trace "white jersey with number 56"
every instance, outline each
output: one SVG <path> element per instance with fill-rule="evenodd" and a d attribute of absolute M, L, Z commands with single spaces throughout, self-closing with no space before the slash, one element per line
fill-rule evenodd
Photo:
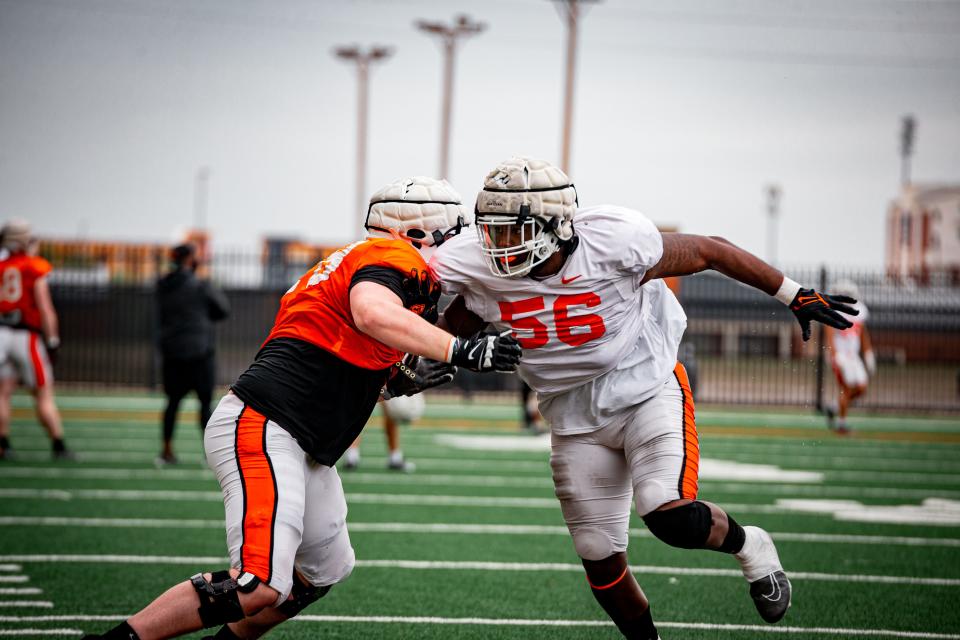
<path fill-rule="evenodd" d="M 475 233 L 462 233 L 440 246 L 429 263 L 445 293 L 462 295 L 469 310 L 501 329 L 511 329 L 524 349 L 519 374 L 538 393 L 544 413 L 556 433 L 588 432 L 610 421 L 616 413 L 651 397 L 671 375 L 676 363 L 678 345 L 686 324 L 685 314 L 671 291 L 658 279 L 639 285 L 646 272 L 660 260 L 663 251 L 661 234 L 641 213 L 621 207 L 603 205 L 578 210 L 573 222 L 580 242 L 558 273 L 540 280 L 529 277 L 501 278 L 491 274 Z"/>

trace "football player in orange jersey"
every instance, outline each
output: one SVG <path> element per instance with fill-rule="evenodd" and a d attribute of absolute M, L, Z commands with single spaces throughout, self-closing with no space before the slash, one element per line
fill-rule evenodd
<path fill-rule="evenodd" d="M 30 389 L 35 399 L 37 417 L 50 437 L 54 459 L 72 459 L 73 454 L 65 448 L 61 418 L 54 399 L 51 359 L 60 345 L 57 316 L 53 305 L 46 276 L 53 269 L 48 261 L 35 255 L 36 242 L 32 235 L 29 222 L 13 218 L 0 229 L 0 243 L 7 254 L 0 262 L 0 460 L 10 456 L 9 432 L 11 413 L 11 397 L 18 380 Z"/>
<path fill-rule="evenodd" d="M 384 388 L 390 395 L 409 394 L 450 380 L 456 365 L 477 371 L 515 371 L 520 360 L 520 346 L 512 337 L 479 333 L 460 339 L 435 326 L 439 288 L 429 275 L 423 255 L 461 231 L 470 215 L 448 182 L 419 177 L 392 183 L 372 197 L 365 224 L 369 237 L 338 250 L 302 276 L 282 298 L 274 327 L 251 365 L 222 400 L 207 425 L 204 439 L 208 465 L 214 470 L 224 494 L 230 569 L 199 574 L 170 588 L 147 607 L 102 636 L 106 638 L 156 640 L 221 625 L 215 638 L 255 638 L 302 610 L 351 573 L 355 560 L 345 522 L 347 507 L 335 463 L 363 428 Z M 404 353 L 431 359 L 402 365 Z"/>

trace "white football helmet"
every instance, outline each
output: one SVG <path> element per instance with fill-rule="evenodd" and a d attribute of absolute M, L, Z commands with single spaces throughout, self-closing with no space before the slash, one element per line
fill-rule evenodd
<path fill-rule="evenodd" d="M 31 224 L 27 220 L 19 218 L 13 218 L 6 222 L 0 229 L 0 242 L 3 248 L 11 252 L 26 251 L 33 239 Z"/>
<path fill-rule="evenodd" d="M 528 274 L 532 269 L 546 260 L 574 237 L 573 220 L 578 204 L 576 189 L 564 172 L 544 161 L 518 156 L 502 162 L 486 176 L 483 190 L 478 194 L 475 210 L 477 231 L 480 238 L 481 248 L 492 274 L 499 277 L 518 277 Z"/>
<path fill-rule="evenodd" d="M 829 291 L 830 294 L 845 295 L 860 300 L 860 294 L 859 289 L 853 281 L 849 280 L 841 280 L 832 286 Z"/>
<path fill-rule="evenodd" d="M 393 397 L 383 403 L 383 410 L 394 420 L 401 423 L 415 422 L 421 418 L 425 411 L 425 400 L 421 393 L 410 396 L 399 396 Z"/>
<path fill-rule="evenodd" d="M 409 242 L 423 254 L 425 259 L 429 259 L 429 255 L 435 248 L 470 224 L 473 216 L 461 202 L 461 197 L 447 181 L 421 176 L 417 176 L 390 183 L 376 192 L 371 198 L 364 226 L 370 236 L 404 239 Z"/>

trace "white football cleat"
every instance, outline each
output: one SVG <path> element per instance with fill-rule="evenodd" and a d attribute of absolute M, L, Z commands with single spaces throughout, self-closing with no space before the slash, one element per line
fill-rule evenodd
<path fill-rule="evenodd" d="M 759 613 L 766 622 L 775 623 L 783 618 L 791 602 L 791 585 L 782 567 L 774 544 L 769 534 L 761 528 L 753 526 L 744 526 L 745 540 L 743 548 L 734 557 L 740 562 L 743 574 L 750 585 L 750 594 Z"/>

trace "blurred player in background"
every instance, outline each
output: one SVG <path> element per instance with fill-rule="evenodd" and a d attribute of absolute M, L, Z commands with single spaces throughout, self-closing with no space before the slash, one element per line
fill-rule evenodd
<path fill-rule="evenodd" d="M 523 416 L 523 422 L 522 427 L 524 432 L 536 435 L 542 434 L 544 430 L 543 417 L 540 412 L 537 398 L 530 386 L 522 379 L 520 381 L 520 391 L 521 409 Z"/>
<path fill-rule="evenodd" d="M 829 346 L 832 367 L 838 384 L 838 397 L 835 405 L 827 405 L 824 410 L 827 417 L 829 428 L 841 434 L 847 434 L 851 431 L 847 424 L 847 415 L 850 403 L 866 392 L 869 381 L 876 373 L 876 360 L 866 322 L 870 316 L 867 307 L 859 298 L 859 292 L 855 283 L 848 281 L 837 283 L 834 288 L 837 293 L 858 299 L 854 306 L 860 313 L 854 316 L 843 314 L 853 325 L 846 329 L 835 329 L 829 326 L 825 327 L 825 341 Z"/>
<path fill-rule="evenodd" d="M 414 422 L 422 417 L 426 406 L 425 400 L 422 394 L 408 396 L 399 396 L 388 399 L 381 403 L 381 409 L 383 413 L 383 421 L 388 450 L 387 469 L 411 473 L 415 471 L 416 465 L 405 458 L 400 446 L 400 426 Z M 344 467 L 348 470 L 354 470 L 359 467 L 360 459 L 360 443 L 362 436 L 358 436 L 344 454 Z"/>
<path fill-rule="evenodd" d="M 458 195 L 447 182 L 414 177 L 390 184 L 373 195 L 365 224 L 369 237 L 338 250 L 302 276 L 283 296 L 273 329 L 254 360 L 219 404 L 205 430 L 205 451 L 223 491 L 231 569 L 196 575 L 169 590 L 101 638 L 154 640 L 219 626 L 216 639 L 255 638 L 298 613 L 349 576 L 356 560 L 346 527 L 347 505 L 335 463 L 364 427 L 384 387 L 390 395 L 409 395 L 452 379 L 456 365 L 477 371 L 515 371 L 521 351 L 513 337 L 478 333 L 463 340 L 434 326 L 439 287 L 430 277 L 421 251 L 426 253 L 460 232 L 469 219 Z M 422 356 L 431 360 L 402 362 L 405 353 Z"/>
<path fill-rule="evenodd" d="M 740 564 L 756 609 L 767 623 L 780 621 L 790 604 L 791 588 L 770 535 L 758 527 L 743 527 L 717 505 L 697 500 L 699 451 L 693 400 L 684 368 L 676 357 L 686 322 L 685 313 L 662 279 L 712 269 L 763 291 L 789 306 L 800 322 L 804 340 L 809 338 L 811 320 L 846 328 L 851 323 L 838 315 L 852 299 L 829 296 L 805 289 L 759 259 L 720 238 L 660 232 L 644 215 L 608 204 L 579 210 L 575 190 L 565 173 L 543 161 L 513 157 L 489 172 L 475 207 L 477 234 L 462 234 L 439 248 L 429 263 L 446 294 L 458 295 L 446 310 L 440 324 L 459 334 L 487 321 L 514 332 L 525 352 L 518 373 L 538 393 L 540 409 L 552 430 L 551 464 L 557 497 L 594 597 L 628 639 L 656 640 L 658 636 L 647 599 L 627 566 L 628 525 L 632 499 L 650 532 L 668 545 L 688 549 L 709 549 L 733 555 Z"/>
<path fill-rule="evenodd" d="M 167 403 L 163 416 L 162 429 L 163 448 L 156 461 L 158 465 L 177 463 L 172 444 L 179 406 L 184 397 L 192 391 L 196 393 L 199 404 L 199 424 L 202 432 L 211 414 L 211 403 L 215 379 L 215 344 L 213 324 L 228 317 L 230 310 L 226 297 L 208 281 L 197 278 L 195 274 L 199 264 L 196 248 L 191 244 L 181 244 L 171 250 L 172 271 L 159 279 L 156 292 L 159 315 L 159 346 L 162 358 L 162 377 Z"/>
<path fill-rule="evenodd" d="M 27 221 L 13 218 L 0 229 L 0 243 L 5 254 L 0 261 L 0 459 L 8 457 L 11 447 L 9 437 L 12 395 L 18 382 L 29 388 L 34 396 L 37 416 L 51 440 L 53 458 L 58 459 L 73 459 L 73 454 L 65 446 L 61 418 L 54 399 L 52 362 L 60 345 L 58 318 L 53 304 L 47 279 L 52 267 L 48 261 L 36 255 L 37 242 Z"/>

